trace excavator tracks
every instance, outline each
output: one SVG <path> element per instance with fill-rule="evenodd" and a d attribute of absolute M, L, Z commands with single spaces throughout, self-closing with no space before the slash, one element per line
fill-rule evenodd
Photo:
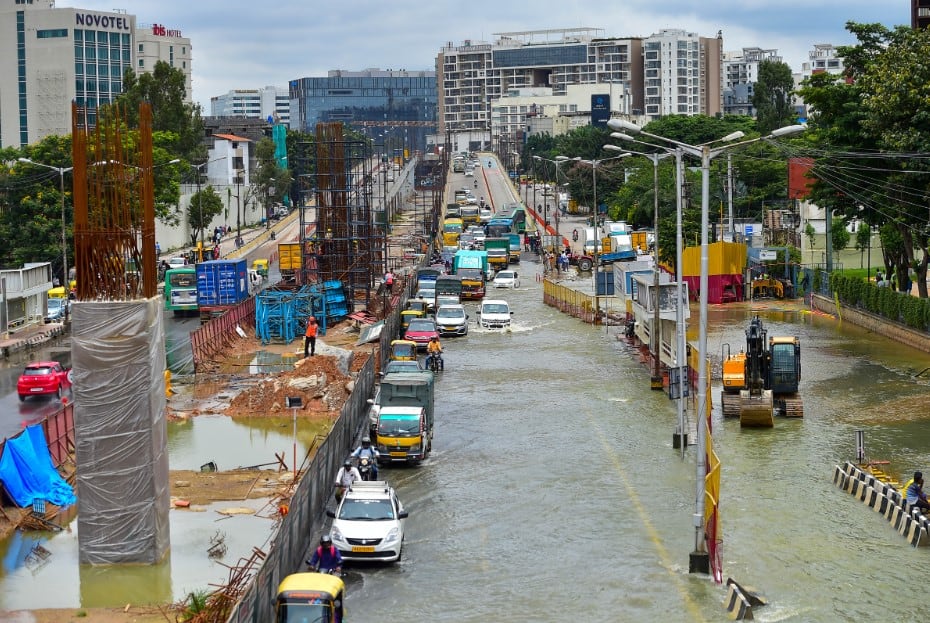
<path fill-rule="evenodd" d="M 798 394 L 788 396 L 779 397 L 778 401 L 781 407 L 781 415 L 785 417 L 804 417 L 803 400 Z"/>
<path fill-rule="evenodd" d="M 726 419 L 731 417 L 735 418 L 740 416 L 740 397 L 738 393 L 729 393 L 725 391 L 722 391 L 720 401 L 723 415 Z"/>

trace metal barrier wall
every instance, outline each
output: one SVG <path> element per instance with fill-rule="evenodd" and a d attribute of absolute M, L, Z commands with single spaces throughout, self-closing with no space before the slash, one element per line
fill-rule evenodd
<path fill-rule="evenodd" d="M 66 403 L 55 413 L 46 417 L 41 423 L 53 466 L 58 470 L 64 464 L 72 461 L 74 449 L 74 426 L 73 403 Z M 5 447 L 5 440 L 0 443 L 0 455 L 2 455 Z M 25 431 L 21 431 L 11 438 L 19 437 Z"/>
<path fill-rule="evenodd" d="M 346 455 L 353 449 L 360 429 L 367 425 L 368 399 L 372 393 L 374 382 L 374 360 L 372 357 L 359 372 L 354 388 L 332 429 L 303 474 L 291 500 L 289 512 L 282 520 L 273 538 L 271 547 L 240 601 L 233 609 L 227 621 L 231 623 L 266 623 L 273 620 L 273 608 L 278 584 L 283 578 L 299 569 L 311 547 L 316 543 L 323 524 L 325 510 L 333 495 L 333 480 Z"/>
<path fill-rule="evenodd" d="M 250 330 L 254 330 L 255 322 L 255 297 L 252 296 L 225 312 L 222 316 L 214 318 L 190 333 L 194 367 L 196 372 L 199 365 L 211 360 L 214 355 L 235 339 L 237 326 L 246 327 Z"/>
<path fill-rule="evenodd" d="M 549 280 L 545 279 L 543 283 L 543 299 L 545 304 L 557 308 L 562 312 L 582 320 L 587 323 L 595 323 L 596 319 L 594 311 L 594 296 L 577 291 Z"/>

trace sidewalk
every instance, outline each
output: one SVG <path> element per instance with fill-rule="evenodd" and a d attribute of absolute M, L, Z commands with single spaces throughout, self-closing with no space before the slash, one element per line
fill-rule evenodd
<path fill-rule="evenodd" d="M 7 338 L 0 334 L 0 354 L 5 358 L 14 353 L 38 344 L 44 343 L 65 332 L 65 325 L 61 323 L 50 323 L 48 324 L 37 324 L 27 325 L 17 329 L 9 331 Z"/>

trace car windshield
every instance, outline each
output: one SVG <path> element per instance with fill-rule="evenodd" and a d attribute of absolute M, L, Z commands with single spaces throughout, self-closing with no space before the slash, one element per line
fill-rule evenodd
<path fill-rule="evenodd" d="M 60 308 L 64 306 L 64 301 L 61 299 L 48 299 L 48 306 L 50 312 L 54 309 Z"/>
<path fill-rule="evenodd" d="M 49 375 L 53 374 L 53 368 L 46 366 L 39 366 L 31 367 L 25 367 L 24 373 L 25 375 L 38 376 L 45 375 Z"/>
<path fill-rule="evenodd" d="M 435 289 L 422 289 L 417 291 L 416 297 L 424 299 L 430 299 L 434 298 L 435 294 Z"/>
<path fill-rule="evenodd" d="M 307 604 L 305 603 L 285 603 L 278 607 L 277 621 L 283 623 L 331 623 L 329 604 L 324 603 Z"/>
<path fill-rule="evenodd" d="M 513 272 L 505 271 L 499 272 L 496 278 L 498 280 L 511 280 L 515 277 L 514 276 Z"/>
<path fill-rule="evenodd" d="M 409 325 L 408 330 L 415 332 L 429 332 L 435 330 L 435 326 L 433 322 L 428 320 L 419 319 L 415 320 L 412 320 Z"/>
<path fill-rule="evenodd" d="M 437 319 L 460 319 L 464 318 L 465 314 L 464 309 L 453 308 L 449 308 L 445 309 L 440 308 L 437 314 Z"/>
<path fill-rule="evenodd" d="M 390 361 L 385 368 L 385 373 L 412 371 L 420 371 L 419 363 L 415 361 Z"/>
<path fill-rule="evenodd" d="M 388 437 L 412 437 L 418 435 L 420 426 L 419 417 L 415 416 L 402 416 L 396 417 L 382 415 L 379 424 L 378 435 Z"/>
<path fill-rule="evenodd" d="M 369 500 L 371 499 L 347 499 L 342 506 L 339 513 L 338 518 L 342 520 L 363 521 L 376 521 L 391 520 L 395 519 L 395 513 L 389 500 L 385 499 Z"/>
<path fill-rule="evenodd" d="M 482 307 L 482 313 L 489 313 L 493 314 L 502 313 L 508 313 L 508 307 L 503 304 L 487 304 Z"/>

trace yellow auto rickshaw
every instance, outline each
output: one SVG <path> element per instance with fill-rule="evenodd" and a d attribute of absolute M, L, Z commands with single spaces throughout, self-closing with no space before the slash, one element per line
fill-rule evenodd
<path fill-rule="evenodd" d="M 305 621 L 324 623 L 341 623 L 344 619 L 344 582 L 339 578 L 332 575 L 310 572 L 292 574 L 285 577 L 279 585 L 275 603 L 275 623 L 301 623 Z"/>
<path fill-rule="evenodd" d="M 391 343 L 391 347 L 390 360 L 407 361 L 417 361 L 417 345 L 415 342 L 406 340 L 393 340 Z"/>
<path fill-rule="evenodd" d="M 409 326 L 411 320 L 417 318 L 424 318 L 427 312 L 413 309 L 407 309 L 402 311 L 401 312 L 401 325 L 400 334 L 403 335 Z"/>
<path fill-rule="evenodd" d="M 269 263 L 267 259 L 253 259 L 252 269 L 264 278 L 268 278 L 268 267 Z"/>
<path fill-rule="evenodd" d="M 422 299 L 412 299 L 407 301 L 406 305 L 406 309 L 409 310 L 419 311 L 423 313 L 424 317 L 428 312 L 428 302 Z"/>

